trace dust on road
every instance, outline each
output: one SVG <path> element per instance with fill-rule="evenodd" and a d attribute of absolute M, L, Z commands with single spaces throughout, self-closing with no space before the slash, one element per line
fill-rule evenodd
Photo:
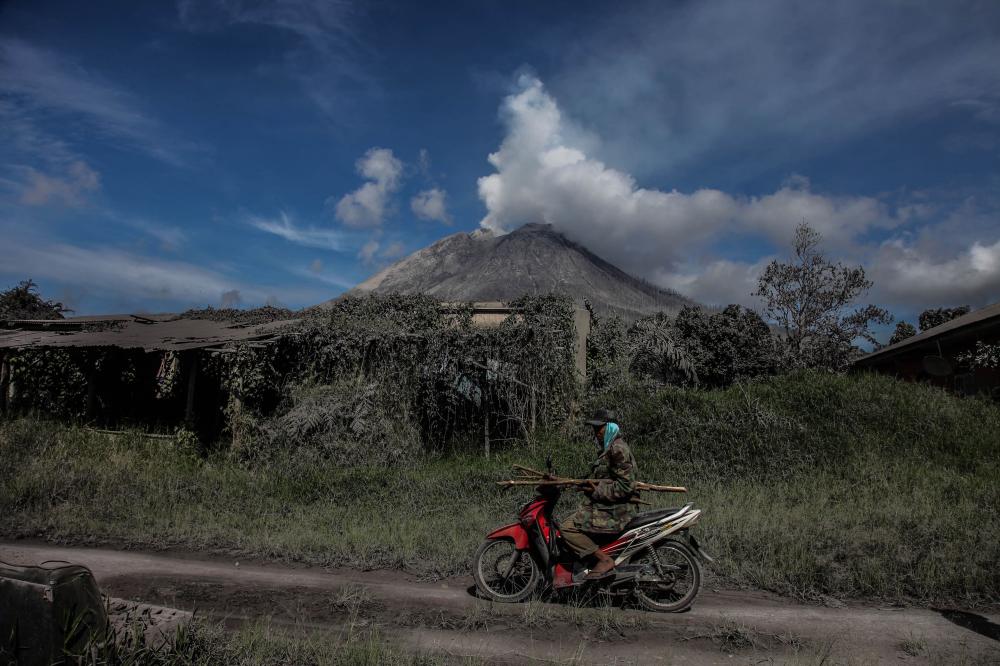
<path fill-rule="evenodd" d="M 642 664 L 823 663 L 824 656 L 837 662 L 952 663 L 1000 663 L 1000 617 L 955 609 L 883 608 L 852 605 L 836 608 L 798 604 L 764 593 L 704 589 L 690 612 L 666 615 L 602 606 L 583 608 L 565 603 L 491 604 L 473 597 L 471 576 L 424 583 L 399 572 L 330 570 L 236 560 L 185 553 L 156 554 L 13 542 L 0 544 L 0 559 L 12 563 L 35 564 L 48 560 L 69 561 L 89 566 L 106 595 L 188 610 L 234 622 L 260 618 L 299 629 L 339 631 L 348 623 L 377 626 L 382 634 L 408 647 L 430 652 L 485 657 L 500 663 L 552 662 Z"/>

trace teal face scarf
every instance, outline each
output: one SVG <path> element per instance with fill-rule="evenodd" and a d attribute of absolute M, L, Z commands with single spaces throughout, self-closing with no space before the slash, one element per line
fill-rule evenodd
<path fill-rule="evenodd" d="M 618 435 L 620 429 L 616 423 L 610 422 L 606 424 L 603 443 L 603 450 L 607 451 L 610 445 Z"/>

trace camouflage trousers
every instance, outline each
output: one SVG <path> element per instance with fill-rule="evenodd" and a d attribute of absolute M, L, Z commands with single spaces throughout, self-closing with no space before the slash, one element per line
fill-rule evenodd
<path fill-rule="evenodd" d="M 565 521 L 560 524 L 560 532 L 565 543 L 575 553 L 578 558 L 583 558 L 592 554 L 599 548 L 596 544 L 581 528 L 578 524 L 580 511 L 577 511 Z"/>

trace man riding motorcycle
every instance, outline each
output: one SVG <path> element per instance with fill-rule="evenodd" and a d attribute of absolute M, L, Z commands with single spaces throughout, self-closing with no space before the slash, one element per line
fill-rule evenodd
<path fill-rule="evenodd" d="M 631 501 L 639 495 L 635 488 L 638 472 L 637 466 L 630 449 L 621 435 L 614 412 L 601 408 L 585 423 L 593 427 L 599 455 L 591 466 L 591 472 L 588 478 L 601 480 L 585 492 L 588 498 L 566 521 L 560 523 L 560 530 L 564 541 L 579 558 L 594 556 L 598 561 L 587 575 L 587 579 L 599 579 L 610 575 L 615 566 L 615 560 L 606 553 L 600 550 L 589 534 L 618 534 L 637 512 L 637 505 Z"/>

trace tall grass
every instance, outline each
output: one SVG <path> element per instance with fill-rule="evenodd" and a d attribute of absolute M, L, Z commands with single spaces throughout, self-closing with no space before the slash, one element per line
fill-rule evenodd
<path fill-rule="evenodd" d="M 66 653 L 65 662 L 84 666 L 211 666 L 222 664 L 237 666 L 443 666 L 447 664 L 479 665 L 487 663 L 475 657 L 444 658 L 403 649 L 387 641 L 375 630 L 359 630 L 350 626 L 338 631 L 322 632 L 295 627 L 278 628 L 265 621 L 242 625 L 234 631 L 227 631 L 221 626 L 198 622 L 182 627 L 166 641 L 157 641 L 151 645 L 143 639 L 144 625 L 140 622 L 100 637 L 78 653 Z"/>
<path fill-rule="evenodd" d="M 648 497 L 660 503 L 691 500 L 706 511 L 697 531 L 718 562 L 712 570 L 728 584 L 750 586 L 808 598 L 822 595 L 923 601 L 996 602 L 1000 591 L 1000 407 L 982 401 L 956 398 L 934 389 L 878 377 L 847 377 L 807 372 L 714 391 L 618 389 L 591 400 L 618 409 L 644 479 L 689 486 L 688 497 Z M 562 474 L 584 473 L 593 451 L 589 442 L 552 437 L 528 447 L 509 449 L 489 460 L 472 456 L 425 458 L 405 467 L 342 467 L 302 452 L 274 457 L 265 465 L 240 465 L 219 454 L 204 461 L 162 440 L 100 435 L 84 429 L 24 419 L 0 423 L 0 530 L 5 535 L 234 551 L 262 557 L 369 568 L 402 568 L 425 575 L 466 574 L 470 555 L 488 529 L 509 521 L 530 490 L 500 491 L 492 482 L 506 476 L 513 461 L 539 467 L 549 451 Z M 570 509 L 577 497 L 567 494 L 563 504 Z"/>

